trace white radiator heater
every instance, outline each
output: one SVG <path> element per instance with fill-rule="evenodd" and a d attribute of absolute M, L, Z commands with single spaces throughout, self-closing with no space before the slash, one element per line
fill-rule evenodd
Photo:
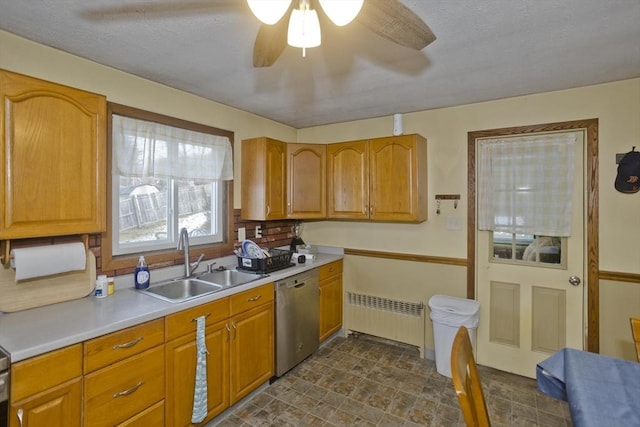
<path fill-rule="evenodd" d="M 355 332 L 359 332 L 408 344 L 419 347 L 420 357 L 424 358 L 425 344 L 425 305 L 421 302 L 411 302 L 395 300 L 387 298 L 364 294 L 346 292 L 345 317 L 345 330 Z"/>

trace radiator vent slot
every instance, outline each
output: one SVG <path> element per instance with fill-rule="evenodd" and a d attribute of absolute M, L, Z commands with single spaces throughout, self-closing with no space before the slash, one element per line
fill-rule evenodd
<path fill-rule="evenodd" d="M 348 303 L 354 305 L 372 309 L 387 311 L 403 315 L 420 317 L 424 308 L 424 304 L 389 299 L 370 295 L 352 293 L 348 292 Z"/>
<path fill-rule="evenodd" d="M 417 346 L 420 352 L 420 356 L 424 358 L 425 336 L 425 305 L 421 302 L 401 301 L 373 295 L 356 293 L 346 292 L 345 323 L 345 329 L 349 331 L 360 332 Z"/>

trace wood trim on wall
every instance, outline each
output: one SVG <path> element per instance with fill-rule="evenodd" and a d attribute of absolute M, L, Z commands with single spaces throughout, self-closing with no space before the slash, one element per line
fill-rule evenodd
<path fill-rule="evenodd" d="M 476 139 L 483 138 L 582 129 L 586 131 L 586 180 L 587 214 L 585 219 L 586 223 L 586 259 L 587 309 L 587 327 L 586 346 L 588 351 L 599 352 L 599 243 L 599 220 L 598 213 L 599 209 L 598 176 L 598 118 L 581 120 L 505 128 L 468 132 L 468 206 L 467 251 L 468 262 L 467 279 L 467 295 L 470 299 L 475 297 L 475 284 L 476 268 L 475 264 L 476 246 Z"/>
<path fill-rule="evenodd" d="M 603 280 L 607 280 L 621 282 L 626 282 L 640 284 L 640 274 L 628 273 L 624 272 L 606 271 L 601 270 L 599 273 L 599 279 Z"/>
<path fill-rule="evenodd" d="M 467 260 L 463 258 L 440 257 L 434 256 L 400 253 L 365 250 L 360 249 L 344 248 L 344 255 L 351 255 L 390 259 L 406 261 L 412 261 L 430 263 L 443 264 L 467 267 Z"/>

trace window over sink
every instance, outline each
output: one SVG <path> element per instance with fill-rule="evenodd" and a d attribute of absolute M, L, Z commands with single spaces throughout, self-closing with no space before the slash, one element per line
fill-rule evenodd
<path fill-rule="evenodd" d="M 233 133 L 219 129 L 115 104 L 109 104 L 108 136 L 111 154 L 108 169 L 111 173 L 109 206 L 110 216 L 108 231 L 102 245 L 104 270 L 133 266 L 138 254 L 145 254 L 150 263 L 182 259 L 176 248 L 180 228 L 189 230 L 191 246 L 200 246 L 198 253 L 213 256 L 229 251 L 232 246 L 232 225 Z"/>

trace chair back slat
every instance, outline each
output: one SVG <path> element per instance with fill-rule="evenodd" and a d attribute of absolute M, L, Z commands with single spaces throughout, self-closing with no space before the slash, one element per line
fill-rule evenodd
<path fill-rule="evenodd" d="M 632 332 L 632 336 L 634 341 L 636 353 L 637 361 L 640 362 L 640 318 L 635 318 L 631 317 L 630 320 Z"/>
<path fill-rule="evenodd" d="M 461 325 L 453 341 L 451 356 L 451 368 L 453 384 L 462 410 L 465 422 L 468 427 L 486 427 L 490 426 L 489 416 L 479 376 L 473 354 L 473 350 L 467 329 Z"/>

